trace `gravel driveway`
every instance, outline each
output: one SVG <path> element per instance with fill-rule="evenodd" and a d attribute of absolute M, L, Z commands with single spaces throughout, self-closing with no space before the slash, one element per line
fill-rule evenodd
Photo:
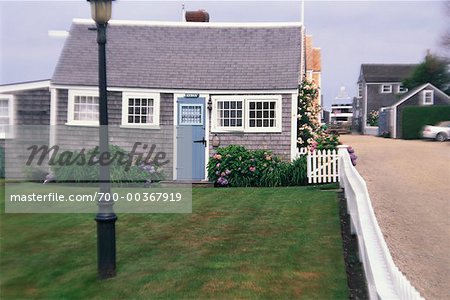
<path fill-rule="evenodd" d="M 341 142 L 354 148 L 357 156 L 357 169 L 366 181 L 374 210 L 386 241 L 396 264 L 412 283 L 426 299 L 450 299 L 450 142 L 438 143 L 440 142 L 418 140 L 412 141 L 388 139 L 368 136 L 348 135 L 342 135 Z"/>

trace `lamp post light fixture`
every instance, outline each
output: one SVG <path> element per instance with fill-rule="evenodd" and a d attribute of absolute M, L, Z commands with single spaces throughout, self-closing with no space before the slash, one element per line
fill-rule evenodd
<path fill-rule="evenodd" d="M 107 279 L 116 276 L 116 254 L 115 231 L 115 223 L 117 219 L 113 209 L 113 204 L 111 200 L 110 168 L 108 164 L 100 164 L 99 169 L 99 180 L 100 192 L 103 196 L 98 202 L 98 211 L 95 218 L 97 225 L 97 245 L 98 279 Z M 108 22 L 111 17 L 112 0 L 87 0 L 91 6 L 91 11 L 92 19 L 96 22 L 98 50 L 99 76 L 99 142 L 100 160 L 102 156 L 109 156 L 108 110 L 107 101 L 106 53 L 106 30 Z"/>

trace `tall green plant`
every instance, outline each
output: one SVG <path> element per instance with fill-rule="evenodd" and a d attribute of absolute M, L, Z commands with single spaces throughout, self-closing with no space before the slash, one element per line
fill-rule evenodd
<path fill-rule="evenodd" d="M 305 78 L 302 83 L 299 87 L 298 104 L 298 114 L 297 118 L 298 130 L 298 141 L 297 143 L 299 148 L 307 147 L 311 145 L 314 141 L 315 133 L 320 127 L 320 122 L 319 117 L 320 111 L 320 107 L 317 100 L 318 96 L 318 88 L 313 81 L 311 81 Z"/>

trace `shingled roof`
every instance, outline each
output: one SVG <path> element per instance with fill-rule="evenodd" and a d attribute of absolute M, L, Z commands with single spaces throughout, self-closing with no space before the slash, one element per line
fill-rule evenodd
<path fill-rule="evenodd" d="M 159 89 L 240 90 L 297 89 L 300 69 L 301 39 L 301 25 L 297 23 L 231 25 L 208 23 L 168 23 L 120 21 L 112 21 L 108 27 L 107 57 L 108 85 L 116 87 L 150 88 Z M 74 20 L 52 79 L 52 84 L 96 86 L 98 81 L 96 32 L 88 29 L 94 24 L 85 20 Z"/>
<path fill-rule="evenodd" d="M 417 64 L 361 64 L 361 75 L 365 80 L 367 82 L 400 82 L 410 76 Z"/>

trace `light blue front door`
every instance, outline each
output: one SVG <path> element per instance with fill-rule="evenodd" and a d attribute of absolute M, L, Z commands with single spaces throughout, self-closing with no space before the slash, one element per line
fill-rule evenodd
<path fill-rule="evenodd" d="M 205 177 L 205 150 L 206 146 L 205 127 L 205 98 L 178 98 L 177 103 L 177 112 L 178 117 L 177 124 L 177 180 L 203 180 Z"/>

